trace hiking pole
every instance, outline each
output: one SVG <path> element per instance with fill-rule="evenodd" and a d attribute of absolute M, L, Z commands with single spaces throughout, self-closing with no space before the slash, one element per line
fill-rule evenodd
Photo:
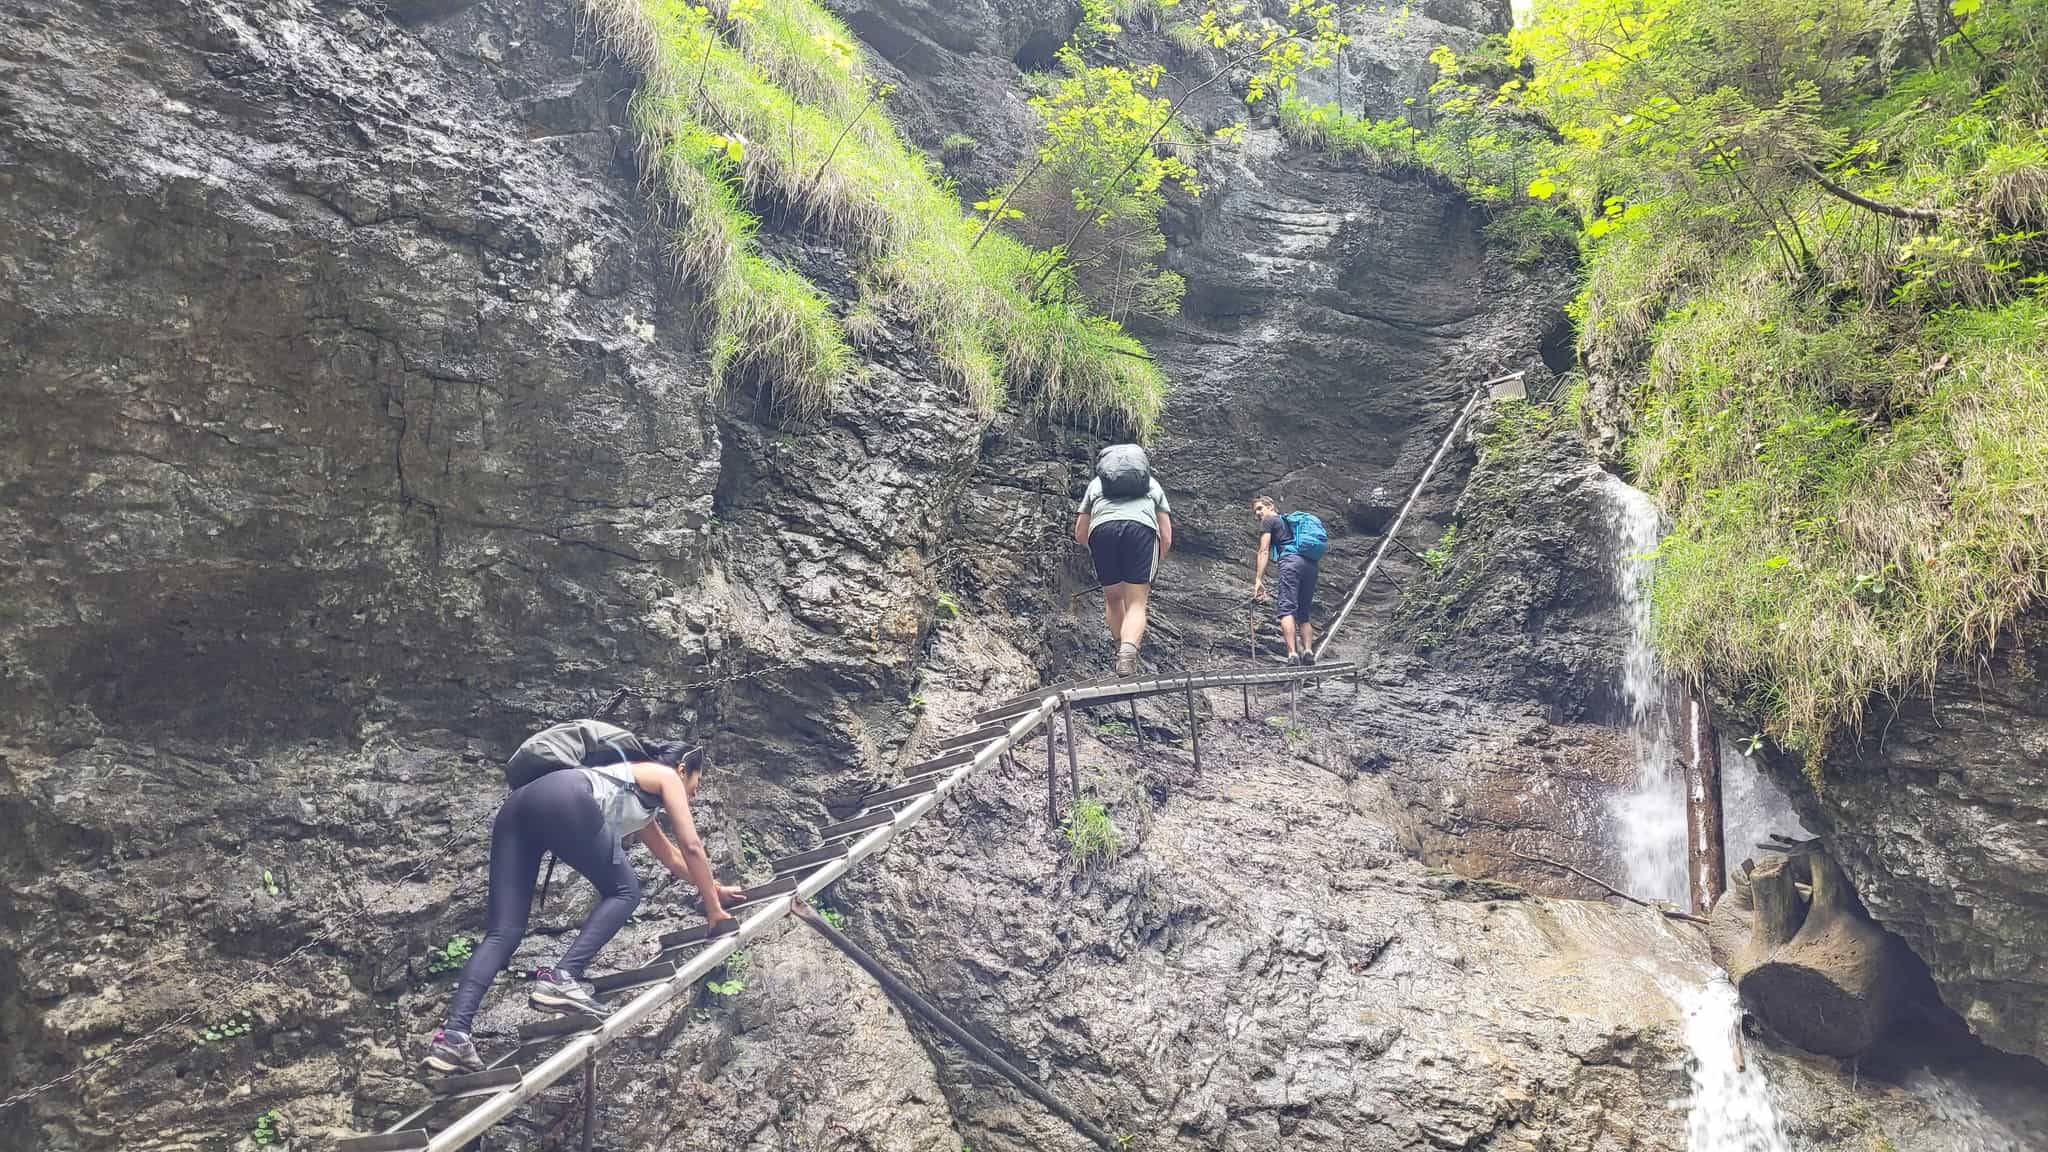
<path fill-rule="evenodd" d="M 548 855 L 548 862 L 541 885 L 538 898 L 538 908 L 544 909 L 556 862 L 554 854 L 550 851 Z"/>

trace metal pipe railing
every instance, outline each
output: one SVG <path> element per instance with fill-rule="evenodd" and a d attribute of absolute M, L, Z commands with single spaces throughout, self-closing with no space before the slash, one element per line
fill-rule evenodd
<path fill-rule="evenodd" d="M 668 980 L 647 990 L 610 1015 L 599 1028 L 568 1043 L 521 1079 L 430 1138 L 427 1152 L 457 1152 L 530 1099 L 572 1071 L 700 979 L 741 946 L 761 935 L 771 924 L 791 914 L 792 901 L 779 900 L 742 919 L 738 933 L 718 938 Z M 797 900 L 808 900 L 887 844 L 901 831 L 931 811 L 951 790 L 1028 736 L 1061 706 L 1061 696 L 1055 692 L 1010 725 L 1006 735 L 984 747 L 972 760 L 956 769 L 936 789 L 908 805 L 893 820 L 862 837 L 847 855 L 804 878 L 794 894 Z"/>
<path fill-rule="evenodd" d="M 1314 650 L 1315 657 L 1319 661 L 1334 641 L 1347 618 L 1369 583 L 1401 528 L 1409 512 L 1421 495 L 1452 442 L 1493 386 L 1526 375 L 1520 371 L 1491 379 L 1478 385 L 1442 440 L 1394 520 L 1383 534 L 1364 572 Z"/>

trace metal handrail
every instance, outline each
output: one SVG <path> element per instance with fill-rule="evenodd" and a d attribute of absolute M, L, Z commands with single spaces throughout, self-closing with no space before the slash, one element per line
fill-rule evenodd
<path fill-rule="evenodd" d="M 948 773 L 935 789 L 912 800 L 888 821 L 860 837 L 849 852 L 805 876 L 788 899 L 777 899 L 740 918 L 739 931 L 713 940 L 687 964 L 613 1012 L 598 1027 L 571 1040 L 514 1083 L 487 1097 L 447 1127 L 427 1137 L 426 1152 L 457 1152 L 551 1085 L 588 1063 L 599 1052 L 698 981 L 729 956 L 845 874 L 864 859 L 883 849 L 903 830 L 924 817 L 969 776 L 989 766 L 1020 744 L 1066 706 L 1209 688 L 1281 683 L 1349 673 L 1354 666 L 1348 663 L 1244 672 L 1219 672 L 1060 685 L 1008 724 L 1004 734 L 982 746 L 970 760 Z"/>
<path fill-rule="evenodd" d="M 1395 539 L 1409 512 L 1420 496 L 1456 436 L 1494 386 L 1524 376 L 1526 372 L 1516 372 L 1488 380 L 1478 385 L 1442 440 L 1394 520 L 1383 534 L 1364 572 L 1314 650 L 1315 657 L 1319 660 L 1331 645 Z"/>
<path fill-rule="evenodd" d="M 647 990 L 610 1015 L 600 1028 L 569 1043 L 501 1093 L 496 1094 L 429 1139 L 427 1152 L 457 1152 L 513 1111 L 583 1063 L 712 970 L 738 948 L 763 933 L 771 923 L 790 915 L 794 900 L 778 900 L 743 919 L 738 933 L 717 939 L 671 978 Z M 802 880 L 794 895 L 797 900 L 808 900 L 935 808 L 950 791 L 975 772 L 988 766 L 1047 720 L 1061 705 L 1060 695 L 1054 693 L 1010 726 L 1006 736 L 984 747 L 972 761 L 959 767 L 934 790 L 908 805 L 895 819 L 863 837 L 846 856 L 825 866 Z"/>

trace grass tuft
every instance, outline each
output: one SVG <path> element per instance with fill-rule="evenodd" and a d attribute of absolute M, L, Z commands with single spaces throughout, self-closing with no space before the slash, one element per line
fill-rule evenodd
<path fill-rule="evenodd" d="M 978 226 L 924 156 L 903 142 L 881 108 L 889 89 L 870 75 L 844 26 L 809 0 L 722 0 L 714 9 L 674 0 L 585 0 L 611 46 L 646 75 L 635 118 L 651 155 L 650 171 L 678 207 L 673 248 L 679 271 L 708 287 L 713 317 L 713 361 L 722 378 L 758 374 L 781 406 L 798 415 L 829 409 L 853 363 L 845 332 L 814 285 L 755 251 L 752 203 L 810 230 L 842 239 L 876 285 L 911 316 L 946 376 L 985 415 L 1004 403 L 1010 382 L 1045 414 L 1111 424 L 1139 437 L 1148 434 L 1162 404 L 1164 378 L 1121 327 L 1076 309 L 1054 282 L 1049 298 L 1031 295 L 1045 256 L 993 231 L 976 246 Z"/>
<path fill-rule="evenodd" d="M 1113 863 L 1120 853 L 1116 830 L 1105 806 L 1097 798 L 1087 797 L 1077 801 L 1064 818 L 1062 827 L 1067 839 L 1070 858 L 1077 867 L 1084 868 L 1100 863 Z"/>

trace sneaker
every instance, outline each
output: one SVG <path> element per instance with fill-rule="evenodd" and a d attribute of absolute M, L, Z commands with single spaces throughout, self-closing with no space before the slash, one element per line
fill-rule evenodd
<path fill-rule="evenodd" d="M 1313 666 L 1315 663 L 1315 656 L 1313 650 L 1309 649 L 1303 649 L 1299 655 L 1299 664 L 1303 666 Z"/>
<path fill-rule="evenodd" d="M 1116 665 L 1116 675 L 1121 677 L 1134 675 L 1136 671 L 1136 663 L 1139 649 L 1134 645 L 1124 644 L 1119 647 Z"/>
<path fill-rule="evenodd" d="M 599 1018 L 608 1017 L 610 1010 L 598 1001 L 583 984 L 553 968 L 539 970 L 529 996 L 529 1004 L 537 1009 L 564 1014 L 577 1013 Z"/>
<path fill-rule="evenodd" d="M 1284 666 L 1291 667 L 1296 666 L 1299 662 L 1298 657 L 1292 653 L 1288 653 L 1275 657 L 1276 661 Z"/>
<path fill-rule="evenodd" d="M 482 1071 L 485 1065 L 468 1034 L 443 1030 L 435 1033 L 421 1065 L 423 1071 L 434 1076 L 445 1076 Z"/>

